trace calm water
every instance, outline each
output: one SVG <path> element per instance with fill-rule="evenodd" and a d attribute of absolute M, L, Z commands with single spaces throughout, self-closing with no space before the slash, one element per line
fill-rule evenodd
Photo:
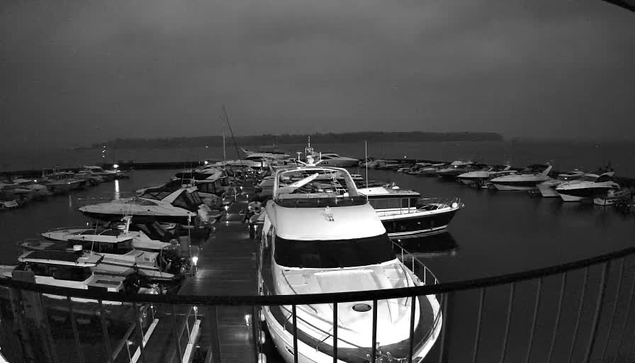
<path fill-rule="evenodd" d="M 456 216 L 449 228 L 450 236 L 436 237 L 442 240 L 453 240 L 457 246 L 454 254 L 426 254 L 422 256 L 442 281 L 474 278 L 517 271 L 581 259 L 619 249 L 632 245 L 635 232 L 635 218 L 620 213 L 612 209 L 591 205 L 562 203 L 559 199 L 530 198 L 527 193 L 503 192 L 494 192 L 469 188 L 455 183 L 444 182 L 434 178 L 419 177 L 387 171 L 371 171 L 370 177 L 396 183 L 404 188 L 416 189 L 425 196 L 438 197 L 460 197 L 466 206 Z M 141 187 L 157 184 L 167 180 L 176 170 L 142 171 L 133 171 L 131 178 L 107 183 L 70 195 L 53 197 L 46 201 L 31 203 L 20 209 L 0 213 L 0 226 L 3 232 L 3 242 L 0 246 L 0 263 L 13 263 L 19 251 L 15 243 L 25 238 L 34 237 L 39 233 L 55 227 L 85 225 L 89 220 L 78 211 L 77 207 L 96 199 L 111 199 L 119 195 L 126 195 Z"/>
<path fill-rule="evenodd" d="M 527 193 L 495 192 L 474 189 L 434 178 L 418 177 L 386 171 L 371 171 L 370 177 L 399 184 L 403 188 L 410 188 L 421 192 L 424 196 L 443 197 L 460 197 L 465 205 L 452 222 L 448 234 L 420 241 L 425 245 L 429 241 L 448 246 L 452 250 L 439 253 L 420 253 L 419 256 L 443 282 L 476 278 L 514 272 L 577 260 L 620 249 L 634 244 L 635 217 L 621 214 L 613 210 L 591 205 L 565 204 L 558 199 L 530 198 Z M 143 186 L 154 185 L 168 179 L 176 170 L 146 171 L 137 170 L 132 173 L 131 179 L 112 182 L 68 196 L 53 197 L 47 201 L 33 203 L 21 209 L 0 213 L 0 226 L 3 232 L 3 242 L 0 246 L 0 264 L 14 264 L 19 252 L 16 242 L 51 228 L 69 225 L 82 225 L 89 221 L 76 209 L 83 203 L 94 199 L 111 198 L 131 192 Z M 458 293 L 449 314 L 451 362 L 463 362 L 470 360 L 478 308 L 478 292 Z M 488 289 L 484 314 L 483 333 L 485 337 L 481 343 L 479 361 L 497 361 L 506 308 L 506 287 Z M 509 344 L 509 361 L 521 361 L 526 351 L 526 340 L 536 284 L 528 283 L 518 285 L 514 317 Z M 545 282 L 534 355 L 530 361 L 543 361 L 550 340 L 559 280 L 549 277 Z M 578 299 L 566 299 L 560 330 L 573 326 Z M 593 295 L 588 295 L 580 330 L 581 334 L 589 332 Z M 564 334 L 554 354 L 557 362 L 567 356 L 570 338 Z M 568 296 L 579 294 L 581 273 L 573 273 L 568 286 Z M 597 268 L 588 282 L 592 292 L 597 285 Z M 635 325 L 632 321 L 627 326 L 628 332 L 627 341 L 632 342 Z M 616 289 L 613 285 L 607 291 L 608 301 L 612 303 Z M 577 345 L 576 358 L 584 349 L 585 337 Z M 617 314 L 623 314 L 624 304 Z M 606 329 L 605 322 L 599 330 Z M 630 285 L 631 278 L 624 279 Z"/>
<path fill-rule="evenodd" d="M 374 143 L 368 145 L 368 155 L 376 157 L 399 158 L 404 157 L 429 160 L 441 160 L 470 159 L 495 164 L 501 164 L 509 162 L 518 168 L 529 164 L 551 162 L 557 170 L 579 168 L 594 170 L 611 162 L 616 171 L 616 175 L 635 177 L 635 142 L 605 142 L 599 143 L 566 141 L 522 141 L 516 142 L 504 141 L 502 142 L 434 142 Z M 222 147 L 213 145 L 206 148 L 154 149 L 124 150 L 108 150 L 103 154 L 101 149 L 70 151 L 72 150 L 45 151 L 35 148 L 31 151 L 7 152 L 0 152 L 0 171 L 23 170 L 50 168 L 57 165 L 61 167 L 77 167 L 81 165 L 128 160 L 139 162 L 178 161 L 200 161 L 206 159 L 221 159 L 223 154 Z M 320 140 L 314 137 L 312 143 L 316 151 L 330 151 L 357 158 L 364 158 L 364 143 L 329 144 L 320 144 Z M 279 149 L 287 151 L 293 156 L 295 152 L 303 150 L 306 145 L 279 145 Z M 229 143 L 226 150 L 228 158 L 237 158 L 237 149 Z"/>

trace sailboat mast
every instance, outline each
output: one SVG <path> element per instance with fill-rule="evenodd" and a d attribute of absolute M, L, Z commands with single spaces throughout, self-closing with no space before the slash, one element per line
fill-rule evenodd
<path fill-rule="evenodd" d="M 222 133 L 223 139 L 223 159 L 224 161 L 227 160 L 226 153 L 226 140 L 225 131 L 225 127 L 222 128 L 223 134 Z"/>
<path fill-rule="evenodd" d="M 366 188 L 368 188 L 368 151 L 367 140 L 365 140 L 365 170 L 366 168 L 365 173 Z"/>

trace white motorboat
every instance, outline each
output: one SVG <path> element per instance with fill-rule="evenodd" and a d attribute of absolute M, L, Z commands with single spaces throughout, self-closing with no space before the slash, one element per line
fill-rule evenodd
<path fill-rule="evenodd" d="M 114 243 L 131 239 L 133 248 L 138 250 L 156 252 L 160 251 L 171 246 L 171 243 L 151 239 L 146 233 L 140 230 L 136 231 L 130 230 L 132 217 L 128 216 L 122 218 L 122 222 L 113 226 L 105 227 L 98 226 L 94 227 L 65 227 L 53 229 L 39 234 L 48 240 L 57 242 L 62 241 L 93 241 L 97 242 L 104 241 L 113 241 Z"/>
<path fill-rule="evenodd" d="M 390 237 L 422 236 L 426 234 L 439 233 L 445 230 L 454 216 L 463 206 L 459 199 L 427 198 L 422 198 L 420 193 L 412 190 L 405 190 L 393 185 L 377 185 L 364 187 L 364 181 L 358 181 L 358 192 L 366 196 L 378 215 Z"/>
<path fill-rule="evenodd" d="M 287 159 L 291 156 L 286 152 L 273 149 L 267 150 L 260 150 L 254 151 L 241 148 L 247 157 L 267 159 Z"/>
<path fill-rule="evenodd" d="M 309 165 L 297 168 L 276 171 L 273 199 L 266 204 L 262 235 L 259 289 L 261 294 L 315 294 L 419 286 L 423 284 L 395 255 L 385 229 L 365 196 L 359 194 L 349 173 L 343 168 L 313 166 L 309 159 Z M 418 362 L 429 352 L 439 335 L 442 323 L 439 303 L 434 295 L 379 301 L 373 314 L 373 302 L 338 303 L 337 340 L 337 362 L 366 361 L 375 348 L 379 358 L 405 362 L 409 356 L 411 311 L 414 303 L 413 361 Z M 297 305 L 297 362 L 333 362 L 333 304 Z M 289 363 L 294 361 L 294 326 L 291 306 L 263 306 L 263 315 L 275 346 L 284 360 Z M 377 346 L 372 346 L 372 315 L 377 317 Z"/>
<path fill-rule="evenodd" d="M 419 169 L 416 175 L 423 176 L 437 176 L 437 172 L 442 169 L 443 169 L 448 165 L 445 163 L 435 163 L 419 168 Z"/>
<path fill-rule="evenodd" d="M 572 181 L 563 183 L 556 187 L 556 190 L 564 202 L 571 202 L 589 200 L 606 195 L 611 190 L 620 190 L 620 185 L 612 179 L 615 172 L 611 171 L 601 173 L 599 172 L 588 173 L 584 175 L 579 179 Z"/>
<path fill-rule="evenodd" d="M 577 169 L 569 171 L 563 173 L 559 173 L 555 179 L 548 180 L 544 182 L 538 184 L 537 187 L 542 197 L 560 197 L 555 188 L 562 183 L 567 181 L 576 180 L 582 177 L 586 173 L 580 170 Z"/>
<path fill-rule="evenodd" d="M 74 252 L 78 245 L 85 251 L 97 253 L 103 257 L 99 265 L 92 268 L 94 272 L 106 275 L 121 276 L 127 276 L 132 269 L 151 282 L 172 282 L 182 278 L 189 269 L 189 259 L 179 257 L 177 248 L 170 248 L 169 244 L 161 250 L 151 252 L 133 248 L 133 237 L 117 235 L 111 236 L 102 233 L 94 235 L 86 234 L 77 234 L 65 240 L 55 242 L 49 241 L 40 241 L 36 239 L 28 239 L 18 244 L 25 250 L 46 251 L 59 251 Z"/>
<path fill-rule="evenodd" d="M 471 171 L 458 175 L 457 178 L 460 182 L 466 185 L 478 185 L 482 186 L 491 179 L 503 176 L 517 173 L 517 170 L 512 170 L 510 164 L 505 166 L 491 166 L 478 170 Z"/>
<path fill-rule="evenodd" d="M 202 226 L 210 222 L 210 208 L 203 203 L 197 192 L 196 186 L 174 190 L 158 188 L 145 190 L 141 195 L 131 198 L 116 199 L 109 202 L 84 206 L 79 208 L 81 212 L 90 217 L 106 221 L 118 221 L 123 216 L 133 216 L 136 221 L 155 221 L 180 224 L 184 226 Z"/>
<path fill-rule="evenodd" d="M 41 182 L 48 187 L 51 192 L 55 194 L 63 194 L 86 187 L 88 184 L 87 180 L 77 178 L 74 172 L 66 172 L 62 171 L 60 172 L 56 172 L 43 176 Z"/>
<path fill-rule="evenodd" d="M 523 170 L 516 174 L 502 176 L 491 179 L 491 183 L 495 186 L 495 188 L 501 191 L 525 191 L 534 190 L 538 184 L 551 179 L 551 177 L 547 174 L 552 170 L 552 166 L 548 164 L 545 165 L 541 164 L 534 164 L 528 166 Z"/>
<path fill-rule="evenodd" d="M 52 193 L 45 185 L 38 183 L 37 179 L 15 178 L 11 179 L 7 178 L 6 182 L 0 182 L 0 191 L 8 187 L 14 187 L 22 189 L 26 189 L 32 198 L 37 200 L 42 199 L 49 197 Z"/>
<path fill-rule="evenodd" d="M 460 175 L 470 171 L 474 170 L 474 164 L 472 161 L 468 161 L 456 160 L 451 163 L 451 164 L 444 168 L 440 168 L 437 172 L 437 176 L 444 179 L 449 180 L 454 180 Z"/>
<path fill-rule="evenodd" d="M 103 255 L 88 253 L 83 253 L 80 246 L 77 252 L 58 251 L 51 251 L 47 250 L 26 252 L 18 258 L 19 264 L 15 266 L 0 265 L 0 277 L 19 280 L 33 281 L 37 284 L 69 288 L 81 290 L 98 289 L 109 292 L 139 292 L 139 287 L 132 270 L 125 276 L 111 276 L 98 274 L 93 271 L 102 263 Z M 70 298 L 73 302 L 98 304 L 97 300 L 75 297 Z M 62 300 L 66 303 L 66 296 L 51 294 L 41 294 L 46 298 L 56 300 Z M 123 302 L 103 300 L 103 305 L 123 305 Z"/>
<path fill-rule="evenodd" d="M 359 160 L 352 158 L 338 155 L 338 154 L 330 152 L 325 153 L 320 154 L 321 165 L 329 166 L 342 167 L 355 167 L 359 165 Z"/>

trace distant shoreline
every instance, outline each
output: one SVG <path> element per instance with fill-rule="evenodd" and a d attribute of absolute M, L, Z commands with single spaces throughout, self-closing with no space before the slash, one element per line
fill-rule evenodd
<path fill-rule="evenodd" d="M 236 136 L 235 141 L 240 147 L 255 146 L 269 146 L 293 144 L 305 144 L 309 136 L 313 142 L 321 144 L 352 143 L 357 143 L 365 141 L 372 142 L 432 142 L 465 141 L 504 141 L 503 136 L 497 133 L 481 132 L 414 132 L 368 132 L 296 134 L 244 136 Z M 152 139 L 139 138 L 117 139 L 102 143 L 95 143 L 90 146 L 73 148 L 73 150 L 87 150 L 100 148 L 133 149 L 149 148 L 160 149 L 180 147 L 191 147 L 222 146 L 222 136 L 202 136 L 197 137 L 160 138 Z M 226 135 L 226 142 L 228 146 L 233 144 L 232 136 Z"/>

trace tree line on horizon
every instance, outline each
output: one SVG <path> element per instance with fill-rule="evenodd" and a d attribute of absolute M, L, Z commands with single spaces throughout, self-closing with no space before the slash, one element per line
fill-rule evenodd
<path fill-rule="evenodd" d="M 504 141 L 501 134 L 489 132 L 365 132 L 355 132 L 353 133 L 324 133 L 302 134 L 288 134 L 274 135 L 270 134 L 247 136 L 238 136 L 234 139 L 240 147 L 270 145 L 305 144 L 310 136 L 312 141 L 317 144 L 330 144 L 367 141 L 372 143 L 381 142 L 433 142 L 456 141 Z M 120 138 L 103 143 L 94 143 L 88 148 L 100 148 L 104 146 L 108 148 L 123 149 L 146 148 L 172 148 L 185 147 L 190 148 L 210 146 L 222 146 L 223 136 L 198 136 L 196 137 L 159 138 Z M 232 137 L 226 137 L 226 142 L 228 146 L 233 144 Z"/>

